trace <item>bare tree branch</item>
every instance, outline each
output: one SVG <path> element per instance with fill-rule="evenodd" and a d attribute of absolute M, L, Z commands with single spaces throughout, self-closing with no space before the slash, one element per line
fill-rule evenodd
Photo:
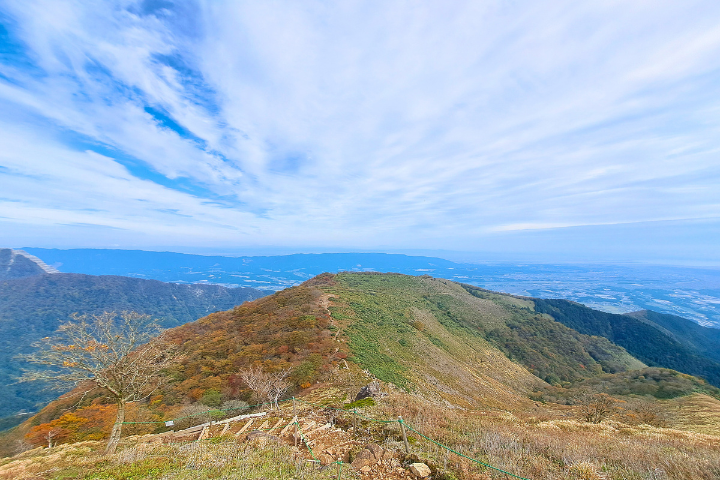
<path fill-rule="evenodd" d="M 281 370 L 276 372 L 265 372 L 258 366 L 252 366 L 239 372 L 240 376 L 246 385 L 260 398 L 269 402 L 276 408 L 278 408 L 278 401 L 286 391 L 290 388 L 291 384 L 287 379 L 292 371 L 290 368 Z"/>
<path fill-rule="evenodd" d="M 119 316 L 112 311 L 97 315 L 73 315 L 71 321 L 61 325 L 55 337 L 46 337 L 35 345 L 38 349 L 34 354 L 22 356 L 28 361 L 46 368 L 28 372 L 23 376 L 22 381 L 41 380 L 62 388 L 89 380 L 99 387 L 107 391 L 118 407 L 117 417 L 108 443 L 107 452 L 111 454 L 115 449 L 120 437 L 126 404 L 150 396 L 160 385 L 162 377 L 158 374 L 175 360 L 177 351 L 174 345 L 166 341 L 162 335 L 153 337 L 160 332 L 158 325 L 150 316 L 132 312 L 122 312 Z"/>

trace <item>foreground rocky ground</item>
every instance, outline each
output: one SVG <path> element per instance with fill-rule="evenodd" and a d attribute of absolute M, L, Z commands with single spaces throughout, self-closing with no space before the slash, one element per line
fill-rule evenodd
<path fill-rule="evenodd" d="M 180 432 L 126 437 L 115 455 L 103 455 L 104 442 L 83 442 L 27 451 L 0 462 L 0 479 L 178 479 L 352 479 L 485 479 L 510 477 L 449 451 L 410 430 L 407 435 L 410 454 L 406 453 L 397 414 L 421 433 L 463 454 L 528 479 L 708 479 L 720 479 L 720 438 L 712 426 L 718 424 L 716 412 L 706 406 L 718 402 L 702 396 L 668 402 L 667 408 L 684 412 L 671 427 L 629 422 L 627 416 L 615 415 L 595 424 L 580 420 L 572 407 L 540 406 L 532 412 L 494 410 L 471 411 L 428 402 L 417 396 L 393 392 L 375 405 L 360 409 L 359 417 L 332 406 L 336 390 L 316 391 L 311 399 L 314 405 L 285 403 L 279 410 L 256 413 L 251 417 L 193 427 Z M 691 416 L 690 406 L 704 414 Z M 702 419 L 693 425 L 691 418 Z"/>

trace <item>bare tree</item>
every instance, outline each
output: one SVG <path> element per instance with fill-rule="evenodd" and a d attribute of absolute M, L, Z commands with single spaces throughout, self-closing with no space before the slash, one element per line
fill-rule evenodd
<path fill-rule="evenodd" d="M 125 404 L 149 397 L 160 385 L 161 377 L 159 373 L 175 359 L 176 349 L 161 336 L 153 338 L 160 330 L 158 325 L 150 316 L 133 312 L 111 313 L 107 312 L 99 315 L 73 315 L 71 321 L 60 326 L 55 337 L 47 337 L 37 344 L 38 349 L 35 353 L 24 356 L 26 360 L 46 367 L 24 374 L 23 380 L 39 380 L 52 383 L 61 388 L 90 380 L 92 385 L 104 389 L 117 406 L 117 415 L 105 453 L 113 453 L 119 441 L 125 416 Z"/>
<path fill-rule="evenodd" d="M 48 449 L 51 449 L 53 446 L 53 439 L 57 436 L 59 432 L 55 429 L 50 429 L 52 430 L 48 430 L 44 437 L 47 440 L 48 444 Z"/>
<path fill-rule="evenodd" d="M 615 406 L 617 400 L 605 393 L 600 393 L 593 395 L 589 395 L 583 398 L 581 402 L 581 408 L 580 412 L 583 419 L 588 422 L 595 423 L 599 423 L 612 414 L 615 410 Z"/>
<path fill-rule="evenodd" d="M 244 382 L 258 397 L 271 403 L 276 408 L 278 408 L 278 402 L 281 396 L 290 388 L 291 384 L 287 379 L 292 371 L 290 368 L 274 372 L 267 372 L 258 366 L 252 366 L 239 372 L 240 376 Z"/>

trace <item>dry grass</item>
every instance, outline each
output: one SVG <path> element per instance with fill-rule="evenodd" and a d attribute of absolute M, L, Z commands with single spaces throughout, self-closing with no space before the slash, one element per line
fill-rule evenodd
<path fill-rule="evenodd" d="M 239 479 L 258 479 L 262 478 L 304 480 L 315 480 L 337 478 L 337 471 L 333 469 L 322 469 L 306 460 L 302 455 L 288 447 L 262 446 L 252 443 L 240 444 L 231 439 L 225 439 L 166 445 L 159 443 L 138 443 L 139 436 L 125 441 L 116 454 L 111 456 L 103 456 L 104 444 L 100 442 L 86 442 L 64 445 L 51 449 L 37 449 L 5 461 L 0 468 L 0 479 L 6 480 L 73 479 L 89 479 L 138 480 L 142 479 L 191 480 L 208 478 Z M 353 476 L 346 467 L 343 478 L 348 479 Z"/>
<path fill-rule="evenodd" d="M 623 423 L 621 414 L 598 424 L 581 422 L 578 407 L 558 406 L 538 406 L 531 410 L 466 410 L 390 389 L 390 395 L 360 412 L 367 417 L 390 419 L 401 415 L 407 423 L 424 434 L 468 456 L 532 480 L 607 480 L 720 479 L 720 436 L 685 430 Z M 305 479 L 336 478 L 335 468 L 320 470 L 307 462 L 308 453 L 289 446 L 266 446 L 223 439 L 212 439 L 196 443 L 175 444 L 143 443 L 149 437 L 133 437 L 126 440 L 116 455 L 109 457 L 102 456 L 103 443 L 91 442 L 63 445 L 52 450 L 36 449 L 0 462 L 0 479 L 137 479 L 258 478 Z M 504 474 L 482 467 L 410 432 L 411 453 L 432 466 L 434 479 L 486 480 L 507 478 Z M 357 444 L 379 443 L 387 448 L 403 450 L 399 424 L 362 421 L 360 429 L 354 433 Z M 318 424 L 333 419 L 340 428 L 350 428 L 349 413 L 298 404 L 298 414 L 315 419 Z M 695 407 L 683 416 L 688 425 L 694 414 L 707 420 L 717 402 L 698 396 L 683 401 Z M 316 388 L 306 400 L 335 406 L 346 394 L 339 388 Z M 342 478 L 357 476 L 346 468 Z M 673 408 L 676 403 L 666 402 L 665 407 Z M 284 404 L 285 411 L 292 409 L 291 404 Z"/>
<path fill-rule="evenodd" d="M 720 437 L 690 431 L 641 425 L 630 425 L 612 420 L 596 424 L 579 421 L 573 411 L 568 409 L 537 411 L 535 416 L 496 411 L 470 412 L 430 403 L 418 397 L 398 396 L 390 397 L 381 407 L 387 414 L 400 415 L 420 432 L 469 456 L 515 474 L 535 480 L 548 479 L 720 479 Z M 418 439 L 413 448 L 419 457 L 423 457 L 440 466 L 447 466 L 462 478 L 482 478 L 482 473 L 489 474 L 489 478 L 506 478 L 503 474 L 478 467 L 472 463 L 424 440 Z"/>
<path fill-rule="evenodd" d="M 696 394 L 685 397 L 678 398 L 668 402 L 667 405 L 674 420 L 672 424 L 678 428 L 685 429 L 707 434 L 720 436 L 720 401 L 707 395 L 701 394 Z"/>

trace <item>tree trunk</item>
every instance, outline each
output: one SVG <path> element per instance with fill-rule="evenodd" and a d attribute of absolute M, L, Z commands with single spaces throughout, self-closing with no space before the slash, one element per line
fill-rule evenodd
<path fill-rule="evenodd" d="M 117 408 L 118 406 L 116 421 L 113 427 L 106 449 L 106 454 L 113 454 L 115 451 L 119 442 L 122 430 L 122 426 L 124 421 L 125 413 L 125 401 L 118 401 Z"/>

